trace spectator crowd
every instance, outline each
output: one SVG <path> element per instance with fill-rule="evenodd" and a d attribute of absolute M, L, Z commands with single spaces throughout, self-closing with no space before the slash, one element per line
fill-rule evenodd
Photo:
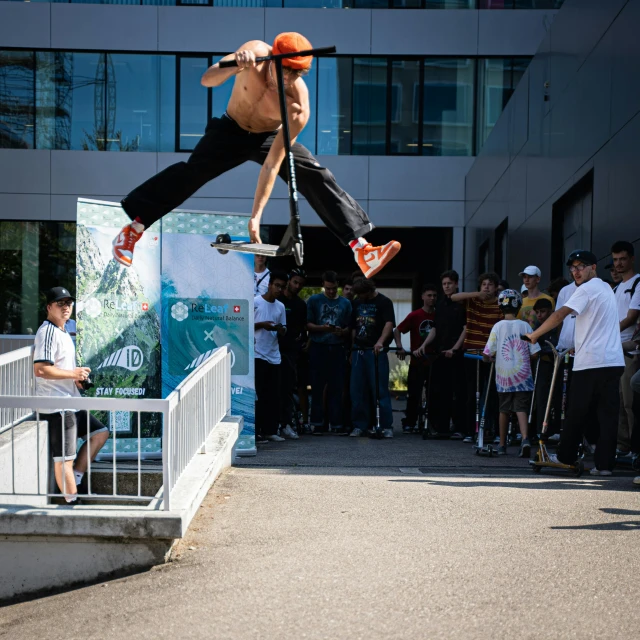
<path fill-rule="evenodd" d="M 640 276 L 635 269 L 634 246 L 621 240 L 611 246 L 611 263 L 604 266 L 610 280 L 597 277 L 597 258 L 587 250 L 572 252 L 567 261 L 567 278 L 555 278 L 542 290 L 542 271 L 535 265 L 526 265 L 520 273 L 521 282 L 514 288 L 494 273 L 480 274 L 475 291 L 460 291 L 458 273 L 450 269 L 422 287 L 421 306 L 403 318 L 395 318 L 393 302 L 358 272 L 341 282 L 333 270 L 322 273 L 321 291 L 304 300 L 300 295 L 308 280 L 303 269 L 297 267 L 289 273 L 268 270 L 265 258 L 255 256 L 256 444 L 330 433 L 358 437 L 375 432 L 384 438 L 393 438 L 389 352 L 394 349 L 400 361 L 409 358 L 406 409 L 401 431 L 474 444 L 477 437 L 478 416 L 486 397 L 486 425 L 494 432 L 498 455 L 507 455 L 509 444 L 517 444 L 520 456 L 528 458 L 541 433 L 552 383 L 555 356 L 560 353 L 561 363 L 551 398 L 547 437 L 559 446 L 553 460 L 569 465 L 584 451 L 594 455 L 593 475 L 610 475 L 616 463 L 638 466 L 640 447 L 640 358 L 639 354 Z"/>

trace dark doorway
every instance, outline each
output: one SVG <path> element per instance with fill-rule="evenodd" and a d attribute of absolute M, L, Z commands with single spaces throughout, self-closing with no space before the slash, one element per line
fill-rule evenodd
<path fill-rule="evenodd" d="M 402 245 L 402 250 L 393 260 L 375 279 L 378 286 L 408 288 L 413 289 L 414 305 L 418 303 L 421 285 L 427 282 L 439 281 L 439 274 L 451 266 L 452 228 L 428 228 L 424 227 L 396 228 L 377 228 L 366 237 L 376 246 L 392 239 L 398 240 Z M 322 272 L 328 269 L 336 270 L 342 280 L 352 274 L 357 268 L 351 250 L 343 245 L 324 227 L 303 227 L 305 246 L 304 267 L 308 274 L 310 286 L 319 286 Z M 279 243 L 285 230 L 285 225 L 269 225 L 269 242 Z M 296 265 L 292 257 L 271 259 L 270 264 L 274 267 L 287 270 Z"/>
<path fill-rule="evenodd" d="M 553 274 L 560 274 L 565 272 L 566 259 L 571 252 L 578 249 L 591 249 L 591 240 L 593 201 L 593 171 L 590 171 L 553 205 L 552 222 L 551 265 Z"/>

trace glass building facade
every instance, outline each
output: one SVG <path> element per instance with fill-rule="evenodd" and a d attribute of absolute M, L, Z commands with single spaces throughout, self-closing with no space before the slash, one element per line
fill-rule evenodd
<path fill-rule="evenodd" d="M 192 150 L 202 135 L 209 118 L 223 114 L 234 84 L 230 81 L 213 90 L 202 87 L 199 80 L 207 67 L 220 59 L 221 55 L 212 55 L 0 50 L 0 148 L 118 151 L 176 152 Z M 398 155 L 471 156 L 482 145 L 525 70 L 530 58 L 330 57 L 316 59 L 305 81 L 310 92 L 311 118 L 298 140 L 313 152 L 322 155 Z"/>
<path fill-rule="evenodd" d="M 85 4 L 150 5 L 155 6 L 205 6 L 247 8 L 312 8 L 355 9 L 483 9 L 487 10 L 524 9 L 559 9 L 564 0 L 9 0 L 23 2 L 41 2 Z"/>

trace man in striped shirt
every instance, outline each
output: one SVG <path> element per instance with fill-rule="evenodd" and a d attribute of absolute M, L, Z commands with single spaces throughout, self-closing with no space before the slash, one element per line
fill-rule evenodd
<path fill-rule="evenodd" d="M 451 301 L 464 303 L 466 311 L 466 335 L 463 347 L 464 351 L 481 354 L 488 340 L 492 328 L 502 317 L 497 301 L 498 275 L 494 273 L 484 273 L 478 277 L 478 291 L 452 294 Z M 465 433 L 455 433 L 451 439 L 460 439 L 464 438 L 463 442 L 473 442 L 475 434 L 477 372 L 477 361 L 473 359 L 465 359 L 466 389 L 466 406 Z M 480 362 L 480 397 L 484 398 L 483 389 L 487 383 L 490 367 L 488 363 Z M 489 403 L 495 400 L 495 394 L 489 394 Z"/>

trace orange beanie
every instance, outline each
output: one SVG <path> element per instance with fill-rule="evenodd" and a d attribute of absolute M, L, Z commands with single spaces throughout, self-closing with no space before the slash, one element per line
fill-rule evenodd
<path fill-rule="evenodd" d="M 294 32 L 286 32 L 278 35 L 274 40 L 272 53 L 277 54 L 290 53 L 312 49 L 312 45 L 305 37 L 298 33 Z M 305 70 L 311 67 L 313 56 L 308 55 L 306 56 L 299 56 L 288 58 L 282 60 L 283 65 L 293 69 Z"/>

